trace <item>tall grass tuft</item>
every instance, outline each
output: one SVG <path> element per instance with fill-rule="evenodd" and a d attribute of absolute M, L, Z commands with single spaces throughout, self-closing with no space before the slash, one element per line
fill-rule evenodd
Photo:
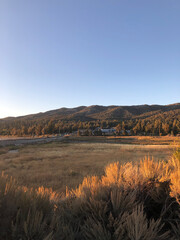
<path fill-rule="evenodd" d="M 18 186 L 17 182 L 14 179 L 10 178 L 3 173 L 0 177 L 0 239 L 44 239 L 42 238 L 52 239 L 53 229 L 53 223 L 55 215 L 54 204 L 50 197 L 55 195 L 52 194 L 52 190 L 43 189 L 44 191 L 40 191 L 41 189 L 29 189 L 22 187 Z"/>

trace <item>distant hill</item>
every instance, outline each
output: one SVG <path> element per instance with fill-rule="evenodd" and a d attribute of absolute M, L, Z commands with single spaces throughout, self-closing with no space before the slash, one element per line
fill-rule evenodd
<path fill-rule="evenodd" d="M 87 130 L 86 134 L 92 134 L 92 131 L 98 127 L 103 128 L 107 128 L 116 127 L 118 134 L 122 133 L 126 134 L 128 129 L 132 134 L 137 135 L 163 135 L 172 134 L 176 135 L 180 133 L 180 103 L 175 104 L 167 105 L 148 105 L 126 106 L 102 106 L 98 105 L 88 106 L 82 106 L 74 108 L 62 108 L 55 110 L 48 111 L 46 112 L 17 117 L 11 117 L 0 119 L 0 135 L 16 135 L 20 136 L 29 135 L 34 135 L 57 134 L 77 131 L 80 129 L 85 129 Z"/>
<path fill-rule="evenodd" d="M 74 108 L 62 108 L 41 113 L 33 114 L 24 116 L 16 117 L 11 117 L 0 119 L 0 122 L 4 121 L 9 122 L 16 120 L 38 120 L 49 119 L 53 118 L 53 119 L 77 121 L 82 121 L 105 120 L 119 120 L 140 119 L 146 118 L 163 113 L 167 115 L 169 111 L 175 111 L 175 114 L 180 114 L 180 103 L 175 104 L 165 105 L 146 105 L 124 106 L 102 106 L 98 105 L 86 106 L 82 106 Z"/>

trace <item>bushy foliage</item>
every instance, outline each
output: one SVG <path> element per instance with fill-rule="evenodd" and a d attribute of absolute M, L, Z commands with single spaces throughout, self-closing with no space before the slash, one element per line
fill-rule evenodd
<path fill-rule="evenodd" d="M 2 174 L 0 178 L 0 239 L 37 239 L 37 240 L 46 238 L 51 239 L 53 228 L 53 223 L 55 215 L 54 206 L 52 198 L 57 195 L 50 190 L 42 188 L 36 189 L 28 189 L 17 185 L 16 181 L 3 174 Z"/>
<path fill-rule="evenodd" d="M 102 240 L 153 240 L 180 239 L 180 163 L 178 149 L 168 162 L 156 161 L 147 157 L 138 164 L 128 163 L 122 165 L 118 162 L 108 165 L 102 177 L 86 177 L 77 189 L 67 190 L 65 195 L 54 192 L 50 189 L 46 189 L 42 187 L 38 189 L 30 189 L 18 186 L 15 180 L 2 174 L 0 178 L 0 239 L 12 239 L 47 240 L 51 239 L 64 240 Z"/>

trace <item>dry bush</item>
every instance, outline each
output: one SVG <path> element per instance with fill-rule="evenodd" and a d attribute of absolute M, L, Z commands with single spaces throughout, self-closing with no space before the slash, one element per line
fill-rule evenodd
<path fill-rule="evenodd" d="M 3 174 L 0 177 L 0 239 L 42 239 L 46 237 L 51 240 L 53 226 L 54 216 L 54 204 L 50 201 L 51 192 L 45 191 L 43 193 L 38 190 L 40 189 L 29 189 L 18 186 L 15 180 Z"/>
<path fill-rule="evenodd" d="M 19 210 L 16 216 L 15 223 L 12 224 L 12 239 L 32 239 L 36 240 L 41 239 L 52 240 L 53 238 L 53 227 L 51 231 L 47 231 L 47 228 L 51 228 L 53 225 L 53 220 L 49 219 L 49 220 L 45 217 L 43 212 L 39 211 L 37 210 L 39 209 L 34 209 L 29 211 L 25 220 L 24 218 L 24 214 L 23 212 Z M 52 224 L 52 226 L 49 225 Z"/>
<path fill-rule="evenodd" d="M 142 161 L 140 161 L 139 170 L 141 176 L 143 176 L 143 181 L 158 181 L 163 177 L 166 175 L 166 164 L 162 161 L 154 161 L 154 159 L 149 157 L 144 157 L 146 158 Z"/>
<path fill-rule="evenodd" d="M 97 240 L 111 240 L 112 238 L 110 233 L 105 227 L 102 223 L 97 220 L 96 220 L 89 218 L 84 225 L 82 231 L 83 229 L 83 239 L 92 240 L 92 239 Z"/>
<path fill-rule="evenodd" d="M 172 161 L 167 163 L 154 161 L 148 157 L 138 164 L 127 163 L 121 166 L 119 162 L 111 164 L 106 167 L 104 176 L 99 179 L 95 176 L 86 178 L 80 186 L 74 191 L 67 194 L 71 207 L 71 226 L 74 226 L 76 233 L 76 239 L 159 239 L 173 239 L 177 234 L 178 224 L 179 218 L 176 212 L 179 207 L 179 205 L 172 195 L 172 190 L 174 185 L 174 189 L 177 195 L 178 190 L 175 186 L 179 186 L 179 183 L 175 184 L 173 179 L 173 174 L 177 173 L 172 165 Z M 178 182 L 179 175 L 174 177 Z M 73 231 L 72 227 L 68 228 Z M 176 224 L 172 223 L 176 220 Z M 175 165 L 176 160 L 173 161 Z"/>
<path fill-rule="evenodd" d="M 180 204 L 180 165 L 178 168 L 173 171 L 175 172 L 172 172 L 170 176 L 171 180 L 171 187 L 170 185 L 171 192 L 170 194 L 173 198 L 174 196 L 179 204 Z"/>
<path fill-rule="evenodd" d="M 171 229 L 174 234 L 176 240 L 180 239 L 180 208 L 179 211 L 177 214 L 177 218 L 170 221 Z"/>
<path fill-rule="evenodd" d="M 99 178 L 95 176 L 91 176 L 93 177 L 85 177 L 82 183 L 83 184 L 80 184 L 78 188 L 74 190 L 72 190 L 71 194 L 73 194 L 77 197 L 81 197 L 84 196 L 84 197 L 91 194 L 93 195 L 99 187 L 100 185 Z"/>
<path fill-rule="evenodd" d="M 162 240 L 169 239 L 169 232 L 161 233 L 163 226 L 161 223 L 161 218 L 156 221 L 152 220 L 148 221 L 146 215 L 144 214 L 144 210 L 143 205 L 137 205 L 131 214 L 130 215 L 127 211 L 122 217 L 121 222 L 118 227 L 115 233 L 115 235 L 118 237 L 115 239 L 119 240 L 123 240 L 121 239 L 128 240 L 130 239 L 135 240 L 147 240 L 145 239 L 152 240 Z"/>
<path fill-rule="evenodd" d="M 112 208 L 111 212 L 114 217 L 118 217 L 122 215 L 125 212 L 131 212 L 133 209 L 137 204 L 137 192 L 130 189 L 124 189 L 122 186 L 121 188 L 113 187 L 111 190 L 111 194 L 110 199 L 112 207 Z"/>
<path fill-rule="evenodd" d="M 168 164 L 169 164 L 169 168 L 171 168 L 171 172 L 170 177 L 171 184 L 170 187 L 171 191 L 170 195 L 175 198 L 180 205 L 180 148 L 174 152 L 174 153 L 172 157 L 169 161 Z"/>
<path fill-rule="evenodd" d="M 170 172 L 169 168 L 165 162 L 161 161 L 154 161 L 153 158 L 147 157 L 146 157 L 142 160 L 141 160 L 139 164 L 134 165 L 131 163 L 127 163 L 123 165 L 122 165 L 118 162 L 113 163 L 106 167 L 105 170 L 105 176 L 102 177 L 102 184 L 105 185 L 109 185 L 113 184 L 118 185 L 123 185 L 126 187 L 136 188 L 145 184 L 151 181 L 156 182 L 163 181 L 161 180 L 166 181 L 168 180 L 170 176 Z"/>

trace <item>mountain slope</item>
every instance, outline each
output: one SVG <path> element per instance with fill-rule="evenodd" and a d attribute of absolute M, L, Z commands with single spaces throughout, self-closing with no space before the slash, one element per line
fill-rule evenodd
<path fill-rule="evenodd" d="M 16 120 L 36 120 L 49 119 L 58 120 L 56 119 L 63 120 L 87 121 L 100 120 L 125 120 L 137 118 L 147 118 L 159 114 L 166 113 L 166 114 L 170 111 L 174 111 L 178 114 L 180 114 L 180 102 L 175 104 L 167 105 L 148 105 L 126 106 L 103 106 L 95 105 L 87 107 L 86 106 L 82 106 L 74 108 L 62 108 L 55 110 L 47 111 L 47 112 L 28 115 L 24 116 L 16 117 L 12 117 L 1 119 L 0 118 L 0 122 L 10 122 Z"/>

